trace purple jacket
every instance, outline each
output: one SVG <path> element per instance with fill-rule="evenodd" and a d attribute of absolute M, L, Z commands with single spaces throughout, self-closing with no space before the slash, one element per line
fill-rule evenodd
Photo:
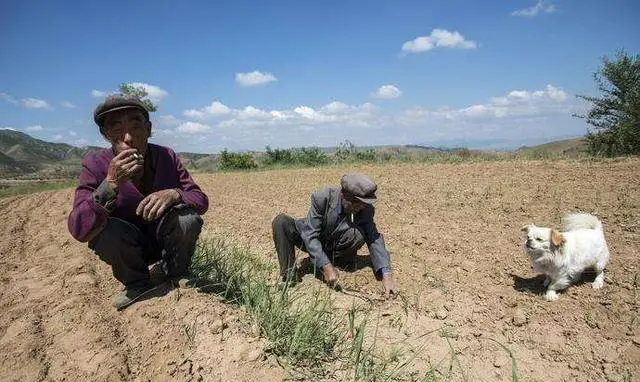
<path fill-rule="evenodd" d="M 134 213 L 138 205 L 146 196 L 141 194 L 131 181 L 125 181 L 118 188 L 114 203 L 107 208 L 99 202 L 97 196 L 105 187 L 103 183 L 106 177 L 109 164 L 114 155 L 112 149 L 108 148 L 88 154 L 82 161 L 82 168 L 79 178 L 79 184 L 76 189 L 72 210 L 68 218 L 68 229 L 72 236 L 79 241 L 86 242 L 90 240 L 106 226 L 109 217 L 116 217 L 130 222 L 141 228 L 148 223 Z M 177 189 L 182 198 L 181 202 L 191 206 L 202 216 L 208 209 L 208 198 L 194 181 L 173 150 L 169 148 L 149 143 L 145 161 L 151 160 L 150 164 L 155 170 L 155 176 L 151 190 L 153 192 L 165 189 Z"/>

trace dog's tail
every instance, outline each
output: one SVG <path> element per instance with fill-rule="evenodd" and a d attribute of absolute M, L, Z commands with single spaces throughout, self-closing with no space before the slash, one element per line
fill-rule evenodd
<path fill-rule="evenodd" d="M 584 213 L 571 213 L 566 215 L 564 219 L 565 223 L 565 231 L 570 231 L 580 229 L 591 229 L 602 230 L 602 224 L 600 220 L 595 216 L 590 214 Z"/>

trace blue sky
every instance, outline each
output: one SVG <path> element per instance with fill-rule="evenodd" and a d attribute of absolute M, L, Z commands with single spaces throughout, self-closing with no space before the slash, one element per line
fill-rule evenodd
<path fill-rule="evenodd" d="M 180 1 L 128 2 L 1 0 L 0 23 L 0 127 L 20 130 L 40 139 L 79 145 L 107 146 L 92 121 L 92 111 L 105 94 L 116 91 L 120 83 L 135 83 L 145 87 L 160 109 L 152 114 L 154 143 L 170 145 L 178 151 L 213 153 L 222 150 L 262 150 L 267 147 L 334 146 L 347 139 L 357 145 L 414 144 L 508 148 L 586 134 L 588 124 L 570 115 L 586 108 L 574 95 L 597 94 L 593 75 L 605 55 L 611 57 L 621 48 L 632 54 L 640 53 L 640 3 L 633 1 L 560 0 L 414 1 Z"/>

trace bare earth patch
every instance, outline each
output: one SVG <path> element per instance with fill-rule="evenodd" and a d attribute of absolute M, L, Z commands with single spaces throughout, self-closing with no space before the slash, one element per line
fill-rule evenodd
<path fill-rule="evenodd" d="M 340 312 L 352 304 L 374 304 L 373 326 L 377 326 L 378 351 L 416 355 L 411 367 L 419 377 L 433 364 L 437 375 L 452 375 L 453 380 L 484 381 L 511 381 L 511 359 L 500 343 L 514 355 L 520 379 L 526 381 L 631 381 L 640 379 L 640 318 L 638 292 L 640 265 L 640 158 L 605 161 L 522 161 L 427 165 L 419 164 L 320 168 L 242 173 L 197 174 L 195 178 L 211 198 L 203 235 L 222 235 L 275 263 L 270 220 L 282 211 L 298 218 L 306 214 L 311 190 L 336 183 L 345 171 L 359 171 L 369 174 L 379 185 L 376 220 L 392 254 L 392 262 L 402 297 L 390 302 L 379 301 L 381 287 L 367 266 L 340 272 L 345 286 L 360 297 L 334 292 Z M 264 381 L 281 380 L 288 375 L 273 357 L 261 349 L 265 340 L 251 335 L 242 312 L 206 294 L 168 289 L 119 313 L 111 305 L 111 297 L 120 290 L 108 267 L 67 233 L 66 220 L 72 201 L 72 189 L 0 199 L 0 212 L 5 220 L 0 235 L 0 381 L 76 380 L 119 381 L 205 380 Z M 559 227 L 560 219 L 569 210 L 595 213 L 603 222 L 612 257 L 607 270 L 604 290 L 593 290 L 588 282 L 569 288 L 557 302 L 542 300 L 542 279 L 533 274 L 522 249 L 521 225 L 531 223 Z M 304 284 L 319 283 L 311 277 L 305 277 Z"/>

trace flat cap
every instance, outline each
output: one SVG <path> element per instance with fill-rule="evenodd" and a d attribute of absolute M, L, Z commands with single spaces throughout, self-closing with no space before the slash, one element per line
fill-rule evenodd
<path fill-rule="evenodd" d="M 377 199 L 375 193 L 377 189 L 377 185 L 368 177 L 366 175 L 355 173 L 345 174 L 341 179 L 341 188 L 345 191 L 361 201 L 372 205 Z"/>
<path fill-rule="evenodd" d="M 97 106 L 94 111 L 94 120 L 97 125 L 101 127 L 107 113 L 119 110 L 131 108 L 136 108 L 142 111 L 148 121 L 149 119 L 149 113 L 144 104 L 138 97 L 132 95 L 118 94 L 106 96 L 104 101 Z"/>

